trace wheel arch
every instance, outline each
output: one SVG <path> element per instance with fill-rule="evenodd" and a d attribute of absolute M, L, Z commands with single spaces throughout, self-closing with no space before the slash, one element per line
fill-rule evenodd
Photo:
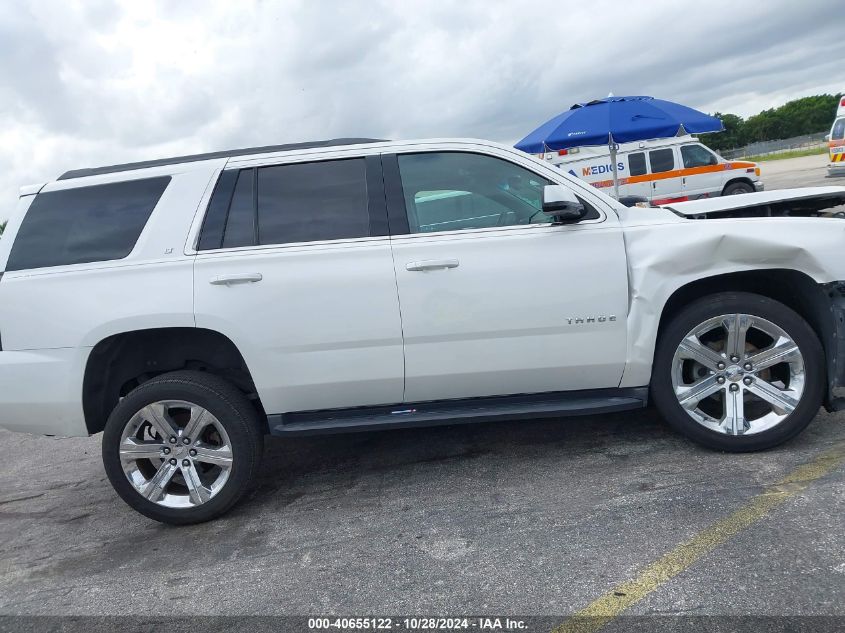
<path fill-rule="evenodd" d="M 82 402 L 86 427 L 90 435 L 102 431 L 110 414 L 121 398 L 135 387 L 152 378 L 167 372 L 186 369 L 208 372 L 223 377 L 241 390 L 257 408 L 262 420 L 266 419 L 252 376 L 243 356 L 231 339 L 214 330 L 189 327 L 170 327 L 126 331 L 103 338 L 93 347 L 86 362 L 82 388 Z"/>
<path fill-rule="evenodd" d="M 837 341 L 835 316 L 832 312 L 830 298 L 824 287 L 807 274 L 793 269 L 760 269 L 725 273 L 697 279 L 677 288 L 664 304 L 659 321 L 656 340 L 659 340 L 672 317 L 691 301 L 708 295 L 733 291 L 748 292 L 761 295 L 782 303 L 796 312 L 806 321 L 819 338 L 825 353 L 825 363 L 829 379 L 825 399 L 825 406 L 830 408 L 832 398 L 833 378 L 836 374 Z"/>

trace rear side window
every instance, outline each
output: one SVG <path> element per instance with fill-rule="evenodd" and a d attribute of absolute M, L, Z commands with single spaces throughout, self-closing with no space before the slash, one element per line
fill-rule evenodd
<path fill-rule="evenodd" d="M 647 170 L 645 156 L 644 152 L 639 152 L 628 155 L 629 167 L 629 172 L 630 176 L 637 176 L 646 174 Z"/>
<path fill-rule="evenodd" d="M 649 152 L 649 159 L 652 173 L 657 173 L 669 171 L 675 168 L 674 153 L 670 147 L 666 149 L 653 150 Z"/>
<path fill-rule="evenodd" d="M 18 270 L 122 259 L 132 251 L 141 232 L 170 181 L 170 177 L 159 177 L 39 193 L 30 206 L 19 229 L 10 253 L 6 270 Z"/>
<path fill-rule="evenodd" d="M 212 197 L 198 245 L 199 250 L 234 247 L 370 237 L 370 218 L 365 159 L 356 158 L 310 163 L 300 163 L 241 170 L 237 172 L 224 172 Z M 222 220 L 220 206 L 228 206 Z"/>

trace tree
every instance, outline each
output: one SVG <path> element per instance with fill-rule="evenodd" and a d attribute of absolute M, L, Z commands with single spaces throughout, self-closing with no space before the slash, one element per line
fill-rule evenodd
<path fill-rule="evenodd" d="M 5 229 L 7 222 L 8 221 L 2 221 L 4 222 L 0 223 L 0 235 L 1 237 Z"/>
<path fill-rule="evenodd" d="M 767 109 L 744 120 L 737 115 L 716 113 L 713 115 L 722 119 L 726 131 L 706 136 L 706 141 L 709 146 L 717 150 L 737 148 L 755 142 L 790 138 L 796 136 L 827 131 L 834 120 L 840 97 L 833 95 L 825 94 L 796 99 L 776 108 Z"/>

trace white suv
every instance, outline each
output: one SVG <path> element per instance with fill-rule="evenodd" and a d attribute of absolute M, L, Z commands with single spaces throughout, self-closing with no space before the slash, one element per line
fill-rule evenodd
<path fill-rule="evenodd" d="M 258 148 L 68 172 L 52 183 L 24 188 L 0 246 L 0 426 L 31 433 L 82 436 L 104 431 L 102 449 L 106 472 L 117 492 L 131 507 L 159 521 L 182 524 L 206 520 L 230 509 L 256 475 L 265 433 L 278 436 L 618 411 L 646 406 L 649 393 L 670 425 L 704 445 L 730 451 L 760 450 L 790 439 L 808 424 L 822 403 L 833 411 L 844 402 L 836 391 L 845 378 L 845 222 L 820 216 L 823 209 L 845 202 L 845 188 L 835 187 L 749 194 L 648 209 L 627 209 L 589 185 L 515 149 L 476 140 L 397 142 L 345 139 L 307 144 Z"/>

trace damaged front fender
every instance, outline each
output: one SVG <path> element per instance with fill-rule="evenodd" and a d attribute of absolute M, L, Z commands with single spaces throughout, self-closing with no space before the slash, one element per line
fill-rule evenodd
<path fill-rule="evenodd" d="M 640 214 L 626 213 L 623 221 L 630 288 L 628 322 L 628 359 L 620 387 L 649 385 L 659 326 L 664 309 L 671 296 L 686 286 L 718 276 L 755 271 L 795 271 L 803 274 L 824 290 L 831 303 L 827 319 L 838 319 L 825 328 L 835 340 L 824 341 L 828 359 L 837 363 L 829 368 L 831 391 L 845 383 L 845 352 L 842 348 L 845 337 L 845 295 L 841 294 L 842 282 L 845 278 L 845 259 L 842 254 L 845 243 L 845 223 L 841 219 L 813 217 L 800 218 L 788 217 L 694 220 L 680 218 L 667 210 L 649 209 Z"/>

